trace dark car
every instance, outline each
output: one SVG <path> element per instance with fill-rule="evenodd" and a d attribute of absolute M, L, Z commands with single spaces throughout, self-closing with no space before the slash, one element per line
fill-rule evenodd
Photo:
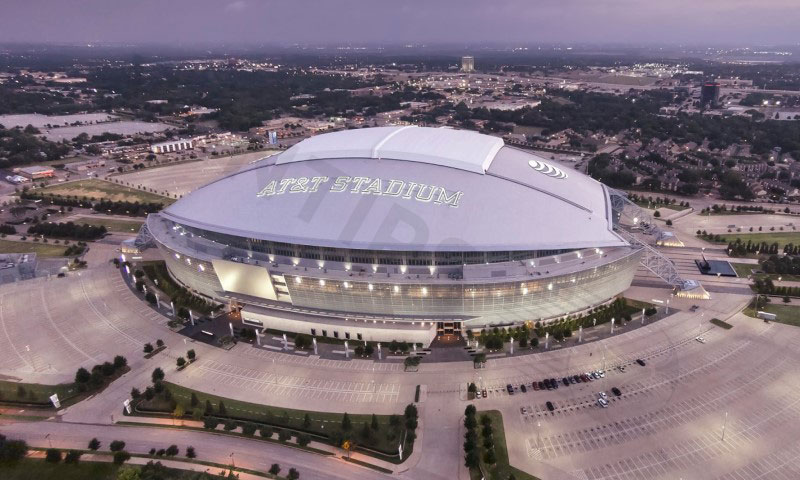
<path fill-rule="evenodd" d="M 614 386 L 611 390 L 614 395 L 617 396 L 621 396 L 621 392 L 619 388 L 615 387 Z"/>
<path fill-rule="evenodd" d="M 553 412 L 554 410 L 554 406 L 552 402 L 551 401 L 547 401 L 546 404 L 546 408 L 547 406 L 548 411 Z"/>
<path fill-rule="evenodd" d="M 645 361 L 641 359 L 637 359 L 636 362 L 638 364 L 641 366 L 645 366 L 646 364 L 646 362 Z"/>
<path fill-rule="evenodd" d="M 553 378 L 550 379 L 552 386 L 553 384 L 554 389 L 558 389 L 559 387 L 558 382 Z"/>
<path fill-rule="evenodd" d="M 590 380 L 590 378 L 585 374 L 581 374 L 580 377 L 583 382 L 589 382 Z"/>
<path fill-rule="evenodd" d="M 570 384 L 569 379 L 568 381 L 567 377 L 563 377 L 562 380 L 562 382 L 565 386 L 569 386 Z"/>
<path fill-rule="evenodd" d="M 537 391 L 540 390 L 539 383 L 540 382 L 532 382 L 532 386 L 533 390 Z"/>
<path fill-rule="evenodd" d="M 546 384 L 542 381 L 538 381 L 537 384 L 539 388 L 539 390 L 546 390 L 547 388 Z"/>
<path fill-rule="evenodd" d="M 509 394 L 509 395 L 513 395 L 514 392 L 513 387 L 511 384 L 507 384 L 507 390 Z"/>
<path fill-rule="evenodd" d="M 581 383 L 583 382 L 582 378 L 578 375 L 574 375 L 573 378 L 576 382 L 577 383 Z"/>
<path fill-rule="evenodd" d="M 567 377 L 568 380 L 570 384 L 573 384 L 577 383 L 577 382 L 574 376 L 569 376 L 571 377 Z"/>
<path fill-rule="evenodd" d="M 547 389 L 547 390 L 551 390 L 553 389 L 553 385 L 551 383 L 549 379 L 545 379 L 544 382 Z"/>
<path fill-rule="evenodd" d="M 525 384 L 521 384 L 520 387 L 521 392 L 525 393 L 527 392 L 527 388 L 526 388 Z"/>

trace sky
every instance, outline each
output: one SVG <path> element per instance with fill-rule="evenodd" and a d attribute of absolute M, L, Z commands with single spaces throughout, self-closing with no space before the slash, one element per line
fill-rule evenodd
<path fill-rule="evenodd" d="M 176 46 L 271 44 L 275 45 L 308 44 L 462 44 L 469 46 L 488 43 L 505 45 L 526 44 L 576 43 L 650 45 L 658 44 L 773 45 L 797 45 L 800 40 L 800 0 L 332 0 L 0 0 L 0 43 L 87 43 L 169 44 Z"/>

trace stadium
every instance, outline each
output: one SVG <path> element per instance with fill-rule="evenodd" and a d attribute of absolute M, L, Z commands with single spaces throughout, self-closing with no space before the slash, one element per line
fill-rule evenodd
<path fill-rule="evenodd" d="M 343 339 L 429 343 L 438 335 L 549 320 L 582 312 L 611 300 L 629 287 L 642 256 L 642 246 L 628 241 L 616 231 L 611 191 L 599 182 L 523 150 L 505 145 L 502 139 L 462 130 L 405 126 L 349 130 L 315 136 L 194 191 L 161 212 L 149 216 L 146 224 L 174 279 L 197 294 L 241 310 L 243 322 L 253 326 Z"/>

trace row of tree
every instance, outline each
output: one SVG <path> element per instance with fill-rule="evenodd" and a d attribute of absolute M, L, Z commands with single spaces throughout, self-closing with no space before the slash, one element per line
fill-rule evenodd
<path fill-rule="evenodd" d="M 71 221 L 63 223 L 47 222 L 31 225 L 28 229 L 28 233 L 32 235 L 41 235 L 49 237 L 64 238 L 83 240 L 96 240 L 103 237 L 108 231 L 105 226 L 99 226 L 87 224 L 77 224 Z"/>

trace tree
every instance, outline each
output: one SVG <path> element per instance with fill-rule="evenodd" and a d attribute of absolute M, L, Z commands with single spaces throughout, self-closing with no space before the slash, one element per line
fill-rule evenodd
<path fill-rule="evenodd" d="M 62 458 L 62 453 L 59 449 L 53 448 L 48 448 L 46 451 L 45 460 L 50 463 L 57 463 L 61 462 Z"/>
<path fill-rule="evenodd" d="M 88 382 L 91 378 L 91 374 L 84 368 L 82 367 L 77 370 L 75 377 L 75 382 L 84 384 Z"/>
<path fill-rule="evenodd" d="M 197 393 L 192 392 L 190 402 L 191 407 L 195 408 L 196 407 L 199 405 L 199 400 L 196 394 Z"/>
<path fill-rule="evenodd" d="M 131 456 L 127 451 L 122 450 L 114 453 L 113 458 L 113 463 L 116 465 L 121 465 L 132 457 Z"/>
<path fill-rule="evenodd" d="M 341 426 L 342 430 L 346 432 L 351 430 L 352 428 L 352 423 L 350 419 L 348 414 L 345 412 L 342 419 Z"/>
<path fill-rule="evenodd" d="M 311 427 L 312 423 L 311 419 L 308 413 L 307 412 L 304 416 L 303 422 L 302 424 L 303 428 L 307 429 Z"/>
<path fill-rule="evenodd" d="M 479 464 L 479 459 L 478 455 L 475 450 L 470 450 L 472 451 L 467 452 L 465 456 L 465 466 L 469 468 L 477 468 Z"/>
<path fill-rule="evenodd" d="M 280 473 L 281 469 L 279 464 L 275 463 L 273 463 L 270 468 L 269 471 L 270 474 L 278 476 L 277 475 Z"/>
<path fill-rule="evenodd" d="M 127 364 L 127 360 L 124 356 L 118 355 L 116 356 L 115 356 L 113 361 L 113 365 L 115 369 L 119 369 L 125 367 Z"/>
<path fill-rule="evenodd" d="M 191 349 L 187 351 L 187 357 L 190 362 L 194 361 L 196 358 L 196 354 L 194 350 L 192 349 Z"/>
<path fill-rule="evenodd" d="M 472 403 L 465 408 L 465 416 L 472 416 L 476 415 L 476 408 Z M 471 384 L 474 385 L 474 384 L 475 383 Z"/>
<path fill-rule="evenodd" d="M 196 452 L 194 447 L 192 446 L 188 446 L 186 450 L 186 457 L 191 459 L 196 458 Z"/>
<path fill-rule="evenodd" d="M 165 375 L 163 371 L 160 367 L 158 367 L 153 370 L 151 377 L 153 385 L 164 380 L 165 376 Z"/>
<path fill-rule="evenodd" d="M 101 444 L 99 440 L 97 438 L 93 438 L 88 444 L 88 449 L 95 451 L 96 451 L 100 448 Z"/>
<path fill-rule="evenodd" d="M 64 461 L 67 464 L 78 464 L 83 453 L 77 450 L 70 450 L 66 453 Z"/>
<path fill-rule="evenodd" d="M 371 426 L 372 430 L 376 431 L 379 429 L 379 425 L 377 417 L 373 412 L 371 419 Z"/>
<path fill-rule="evenodd" d="M 492 465 L 496 463 L 496 456 L 494 448 L 487 450 L 484 455 L 484 461 L 488 464 Z"/>
<path fill-rule="evenodd" d="M 154 350 L 154 348 L 151 343 L 146 343 L 143 348 L 143 352 L 146 354 L 152 353 Z"/>
<path fill-rule="evenodd" d="M 156 344 L 158 348 L 160 348 L 164 346 L 164 341 L 161 339 L 157 339 Z"/>
<path fill-rule="evenodd" d="M 221 416 L 226 416 L 227 414 L 225 405 L 223 401 L 221 399 L 218 406 L 218 414 Z"/>
<path fill-rule="evenodd" d="M 125 441 L 115 440 L 109 444 L 109 447 L 110 451 L 115 452 L 121 451 L 123 450 L 125 446 Z"/>
<path fill-rule="evenodd" d="M 172 414 L 175 419 L 181 419 L 185 414 L 185 409 L 181 403 L 178 403 L 175 407 Z"/>
<path fill-rule="evenodd" d="M 119 470 L 116 480 L 140 480 L 141 476 L 138 468 L 130 467 L 124 467 Z"/>
<path fill-rule="evenodd" d="M 180 449 L 176 446 L 178 445 L 171 444 L 166 450 L 166 456 L 172 457 L 178 455 Z"/>
<path fill-rule="evenodd" d="M 309 435 L 304 433 L 297 436 L 297 444 L 304 447 L 308 445 L 310 443 L 311 439 Z"/>
<path fill-rule="evenodd" d="M 207 415 L 212 415 L 213 413 L 213 407 L 211 402 L 207 398 L 205 405 L 205 409 L 204 414 Z"/>
<path fill-rule="evenodd" d="M 273 434 L 273 428 L 269 426 L 262 426 L 259 430 L 259 435 L 263 438 L 271 438 Z"/>
<path fill-rule="evenodd" d="M 180 368 L 181 368 L 186 365 L 186 361 L 184 357 L 178 357 L 176 361 L 177 367 Z"/>
<path fill-rule="evenodd" d="M 284 429 L 280 429 L 278 432 L 278 437 L 279 441 L 284 442 L 288 441 L 291 437 L 291 432 L 288 430 Z"/>
<path fill-rule="evenodd" d="M 287 475 L 287 479 L 290 480 L 298 480 L 300 477 L 299 473 L 296 469 L 292 468 L 291 467 Z"/>

